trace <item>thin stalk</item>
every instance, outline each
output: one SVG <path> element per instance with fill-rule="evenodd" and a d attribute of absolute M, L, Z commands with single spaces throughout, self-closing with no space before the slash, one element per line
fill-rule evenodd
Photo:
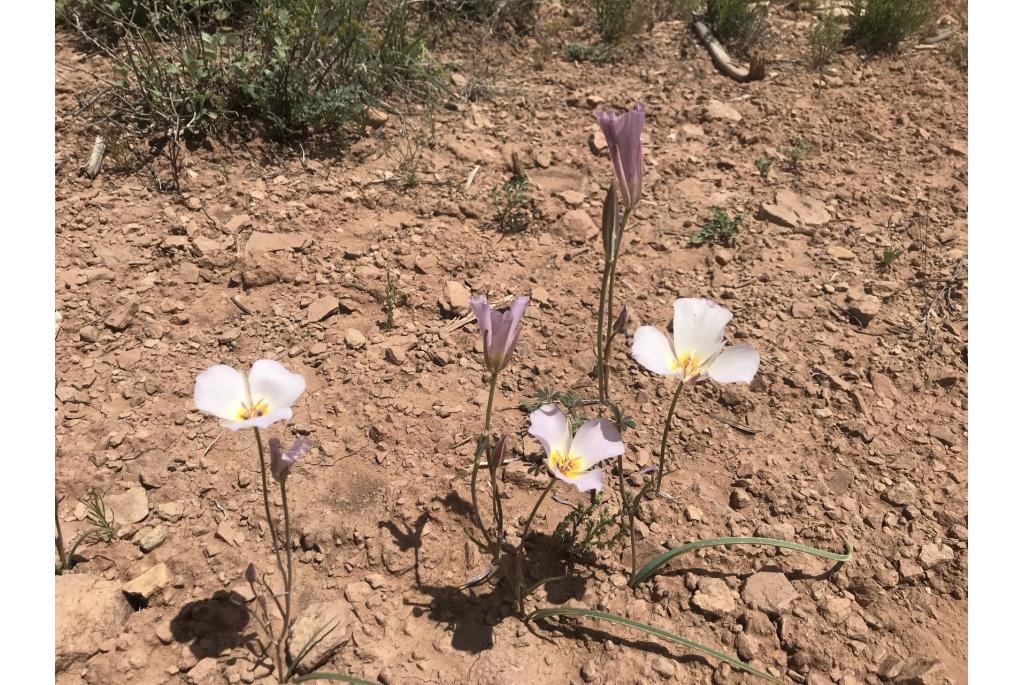
<path fill-rule="evenodd" d="M 597 321 L 597 369 L 599 397 L 601 404 L 605 404 L 608 400 L 605 382 L 604 338 L 605 316 L 608 280 L 610 265 L 610 254 L 606 251 L 604 257 L 604 263 Z"/>
<path fill-rule="evenodd" d="M 635 573 L 636 563 L 636 548 L 632 525 L 632 516 L 629 511 L 630 507 L 627 498 L 625 484 L 623 459 L 621 455 L 618 458 L 618 476 L 622 509 L 620 513 L 620 524 L 622 528 L 627 528 L 627 515 L 629 518 L 629 524 L 632 566 Z"/>
<path fill-rule="evenodd" d="M 500 549 L 491 537 L 487 529 L 484 525 L 480 514 L 476 487 L 481 458 L 484 452 L 489 452 L 491 415 L 498 376 L 495 372 L 491 377 L 488 400 L 485 416 L 484 437 L 482 443 L 482 449 L 478 447 L 475 455 L 471 479 L 471 498 L 473 511 L 476 522 L 488 545 L 492 548 L 492 552 L 496 559 Z"/>
<path fill-rule="evenodd" d="M 670 431 L 676 405 L 682 390 L 686 384 L 686 380 L 680 380 L 678 383 L 670 405 L 666 419 L 661 442 L 661 446 L 659 458 L 659 463 L 656 480 L 655 494 L 660 494 L 661 485 L 665 462 L 668 436 Z"/>
<path fill-rule="evenodd" d="M 525 612 L 524 598 L 521 593 L 522 577 L 522 567 L 521 560 L 527 538 L 533 521 L 539 508 L 551 490 L 555 482 L 556 478 L 552 475 L 547 486 L 536 502 L 527 519 L 524 525 L 520 542 L 517 548 L 515 556 L 516 562 L 517 577 L 515 585 L 516 587 L 517 603 L 519 607 L 520 614 L 524 616 Z"/>
<path fill-rule="evenodd" d="M 254 427 L 254 432 L 258 449 L 258 453 L 260 465 L 260 472 L 262 484 L 262 491 L 266 518 L 270 530 L 273 549 L 279 569 L 283 577 L 287 577 L 281 557 L 276 529 L 273 520 L 270 509 L 269 500 L 269 493 L 264 452 L 260 435 L 259 429 Z"/>
<path fill-rule="evenodd" d="M 68 560 L 64 545 L 64 542 L 61 525 L 59 517 L 59 512 L 57 508 L 57 501 L 55 497 L 55 515 L 56 531 L 57 535 L 56 544 L 59 553 L 61 569 L 62 571 L 68 569 Z"/>
<path fill-rule="evenodd" d="M 285 609 L 281 639 L 287 651 L 287 643 L 290 632 L 290 621 L 292 601 L 293 579 L 293 572 L 290 530 L 290 521 L 285 481 L 283 478 L 280 482 L 280 487 L 283 507 L 285 547 L 287 562 L 287 575 L 285 579 Z M 284 663 L 280 666 L 283 670 Z"/>
<path fill-rule="evenodd" d="M 605 399 L 608 399 L 610 385 L 608 376 L 610 351 L 610 344 L 615 317 L 614 306 L 614 295 L 617 261 L 626 224 L 631 214 L 632 209 L 628 207 L 623 211 L 623 215 L 613 236 L 613 250 L 611 256 L 607 281 L 608 294 L 605 312 L 606 322 L 605 320 L 606 336 L 609 349 L 603 355 L 604 366 L 600 367 L 600 371 L 603 376 L 603 383 L 605 390 Z"/>

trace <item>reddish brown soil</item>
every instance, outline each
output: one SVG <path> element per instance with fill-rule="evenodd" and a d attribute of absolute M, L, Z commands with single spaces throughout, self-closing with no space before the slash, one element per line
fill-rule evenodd
<path fill-rule="evenodd" d="M 676 501 L 656 499 L 641 509 L 642 555 L 697 538 L 768 533 L 838 550 L 845 535 L 856 548 L 854 560 L 828 576 L 829 562 L 792 553 L 721 547 L 678 559 L 668 573 L 636 590 L 627 589 L 628 546 L 604 553 L 528 599 L 529 608 L 562 603 L 600 608 L 661 626 L 751 660 L 794 683 L 966 683 L 967 634 L 966 383 L 966 76 L 941 48 L 872 59 L 843 52 L 822 82 L 799 61 L 811 15 L 775 8 L 771 22 L 782 39 L 771 55 L 768 80 L 740 85 L 718 75 L 682 23 L 659 23 L 619 65 L 570 65 L 557 48 L 541 69 L 532 67 L 533 42 L 490 41 L 440 55 L 453 72 L 496 79 L 490 99 L 452 99 L 436 113 L 434 138 L 421 111 L 395 117 L 337 156 L 309 157 L 263 144 L 212 144 L 189 153 L 183 196 L 157 192 L 147 172 L 79 177 L 95 131 L 74 108 L 92 81 L 67 65 L 102 69 L 62 35 L 57 40 L 56 308 L 64 318 L 57 334 L 57 507 L 68 537 L 86 526 L 77 500 L 93 488 L 110 498 L 144 486 L 149 510 L 112 543 L 86 542 L 74 571 L 122 583 L 163 562 L 171 573 L 166 587 L 57 675 L 57 682 L 250 682 L 263 676 L 248 646 L 256 627 L 213 595 L 241 587 L 246 564 L 273 569 L 250 433 L 230 434 L 191 407 L 195 374 L 215 362 L 247 367 L 255 358 L 277 358 L 309 382 L 293 422 L 270 429 L 275 435 L 309 434 L 317 448 L 291 472 L 300 607 L 339 599 L 348 609 L 344 643 L 327 668 L 386 683 L 754 682 L 691 653 L 618 626 L 588 622 L 523 626 L 504 583 L 460 592 L 455 588 L 487 563 L 466 540 L 467 471 L 487 392 L 474 324 L 449 334 L 438 300 L 448 280 L 494 298 L 532 293 L 516 358 L 501 378 L 495 428 L 513 436 L 518 458 L 539 458 L 517 404 L 543 386 L 595 393 L 590 373 L 600 256 L 593 229 L 562 218 L 576 200 L 595 221 L 611 170 L 606 158 L 589 150 L 595 106 L 622 109 L 640 99 L 648 108 L 645 196 L 623 246 L 618 293 L 640 323 L 665 326 L 678 296 L 708 296 L 735 311 L 729 337 L 756 345 L 765 360 L 751 387 L 700 385 L 680 402 L 665 489 Z M 639 425 L 625 436 L 630 471 L 653 460 L 672 386 L 635 366 L 621 340 L 613 362 L 613 395 Z M 501 238 L 490 222 L 489 191 L 507 179 L 511 151 L 520 151 L 539 213 L 531 230 Z M 788 228 L 754 217 L 780 190 L 824 203 L 830 218 L 821 226 Z M 734 248 L 690 247 L 687 240 L 717 206 L 745 216 Z M 516 463 L 504 472 L 505 511 L 515 525 L 524 517 L 544 481 Z M 386 180 L 400 174 L 401 141 L 422 140 L 418 185 L 404 190 Z M 298 249 L 266 254 L 246 247 L 254 233 L 304 233 Z M 748 601 L 750 577 L 763 570 L 773 582 L 775 608 L 764 612 Z M 381 298 L 389 271 L 401 293 L 394 332 L 383 332 Z M 795 175 L 778 151 L 796 137 L 814 148 Z M 540 537 L 533 547 L 533 579 L 559 570 Z M 309 322 L 308 305 L 323 297 L 339 298 L 342 309 L 320 322 Z M 548 534 L 568 509 L 551 499 L 541 509 L 536 529 Z M 705 118 L 709 101 L 722 101 L 743 115 L 740 122 Z M 718 618 L 696 609 L 697 593 L 715 594 L 727 607 Z M 113 311 L 138 305 L 123 331 L 105 325 Z M 146 554 L 137 541 L 159 526 L 166 541 Z M 885 248 L 904 250 L 890 271 L 877 266 Z M 767 183 L 755 171 L 758 157 L 777 157 Z M 362 350 L 345 345 L 348 328 L 366 335 Z M 849 313 L 877 309 L 866 326 Z"/>

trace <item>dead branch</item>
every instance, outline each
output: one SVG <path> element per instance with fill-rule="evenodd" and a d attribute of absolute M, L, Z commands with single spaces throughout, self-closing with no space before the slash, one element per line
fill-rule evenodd
<path fill-rule="evenodd" d="M 92 152 L 86 164 L 79 169 L 79 173 L 87 176 L 93 180 L 99 173 L 106 148 L 105 142 L 101 136 L 97 136 L 95 140 Z"/>
<path fill-rule="evenodd" d="M 737 66 L 704 22 L 694 19 L 693 28 L 697 35 L 708 51 L 716 68 L 723 74 L 741 83 L 763 79 L 765 75 L 765 64 L 762 58 L 754 56 L 747 70 Z"/>

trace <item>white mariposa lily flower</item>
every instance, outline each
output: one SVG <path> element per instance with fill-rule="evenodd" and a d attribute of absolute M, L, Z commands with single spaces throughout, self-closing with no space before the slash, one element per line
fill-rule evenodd
<path fill-rule="evenodd" d="M 633 337 L 632 356 L 644 367 L 653 373 L 680 378 L 685 381 L 695 381 L 708 376 L 719 383 L 751 382 L 758 369 L 760 360 L 759 353 L 748 344 L 724 347 L 723 332 L 733 315 L 729 310 L 709 300 L 700 298 L 680 298 L 674 302 L 673 340 L 653 326 L 639 327 Z"/>
<path fill-rule="evenodd" d="M 291 408 L 305 389 L 305 380 L 301 375 L 290 372 L 279 362 L 271 360 L 258 360 L 253 365 L 248 377 L 228 365 L 216 365 L 205 370 L 196 379 L 194 395 L 195 406 L 200 410 L 218 417 L 224 427 L 234 430 L 245 428 L 265 428 L 278 421 L 291 419 L 293 413 Z"/>
<path fill-rule="evenodd" d="M 610 422 L 603 418 L 584 423 L 573 437 L 568 418 L 554 405 L 547 403 L 531 413 L 529 433 L 541 442 L 547 455 L 546 465 L 553 476 L 573 485 L 581 491 L 600 490 L 603 486 L 603 476 L 600 468 L 590 468 L 603 460 L 623 454 L 624 448 L 620 433 Z"/>

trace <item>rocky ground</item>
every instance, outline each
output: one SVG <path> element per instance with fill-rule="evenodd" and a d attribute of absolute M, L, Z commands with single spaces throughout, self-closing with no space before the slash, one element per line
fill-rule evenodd
<path fill-rule="evenodd" d="M 643 504 L 639 526 L 642 555 L 698 538 L 761 533 L 839 550 L 847 537 L 855 559 L 832 573 L 827 561 L 784 551 L 715 548 L 675 560 L 667 573 L 631 591 L 626 547 L 611 549 L 530 597 L 529 608 L 559 604 L 600 608 L 660 626 L 730 652 L 799 684 L 966 683 L 967 545 L 966 76 L 942 46 L 871 59 L 847 50 L 821 78 L 800 61 L 811 14 L 774 6 L 768 79 L 741 85 L 718 75 L 683 23 L 659 23 L 617 64 L 572 64 L 534 40 L 468 42 L 440 53 L 454 86 L 487 83 L 475 100 L 453 97 L 431 115 L 406 106 L 339 155 L 286 149 L 257 142 L 210 143 L 190 151 L 182 196 L 157 191 L 148 172 L 105 171 L 93 182 L 77 174 L 96 132 L 77 107 L 101 61 L 58 33 L 56 227 L 58 513 L 68 538 L 87 526 L 80 498 L 96 489 L 117 518 L 119 538 L 82 544 L 74 571 L 57 578 L 57 683 L 270 683 L 253 654 L 256 626 L 227 596 L 246 593 L 244 567 L 273 568 L 250 434 L 229 434 L 191 406 L 194 375 L 215 362 L 240 366 L 268 356 L 305 375 L 308 386 L 291 422 L 271 432 L 309 435 L 316 449 L 291 472 L 301 631 L 328 614 L 344 621 L 322 646 L 327 668 L 384 683 L 754 683 L 714 662 L 624 628 L 591 622 L 549 622 L 529 629 L 516 619 L 505 585 L 455 589 L 487 563 L 466 540 L 467 471 L 487 396 L 475 325 L 456 327 L 469 293 L 532 295 L 516 357 L 502 378 L 495 425 L 514 439 L 516 458 L 502 473 L 509 521 L 522 520 L 545 481 L 527 468 L 540 457 L 517 404 L 543 386 L 594 394 L 590 373 L 600 262 L 595 223 L 611 172 L 592 113 L 646 103 L 646 191 L 622 250 L 619 293 L 639 324 L 666 325 L 676 296 L 710 296 L 736 313 L 728 335 L 757 346 L 764 362 L 750 387 L 700 385 L 679 403 L 665 498 Z M 672 385 L 639 369 L 621 341 L 613 362 L 612 394 L 638 423 L 625 437 L 629 472 L 655 460 Z M 536 220 L 524 233 L 502 236 L 494 228 L 488 195 L 508 178 L 515 151 L 529 176 Z M 688 240 L 717 206 L 744 216 L 735 246 L 692 247 Z M 383 295 L 389 273 L 399 292 L 394 331 L 383 331 Z M 542 505 L 536 528 L 549 534 L 568 509 L 553 498 Z M 534 579 L 552 574 L 542 535 L 532 547 Z M 793 169 L 783 150 L 799 144 L 809 152 Z M 584 28 L 570 26 L 560 40 L 587 41 Z M 754 168 L 757 158 L 775 159 L 766 181 Z M 885 250 L 903 251 L 888 269 L 879 265 Z"/>

